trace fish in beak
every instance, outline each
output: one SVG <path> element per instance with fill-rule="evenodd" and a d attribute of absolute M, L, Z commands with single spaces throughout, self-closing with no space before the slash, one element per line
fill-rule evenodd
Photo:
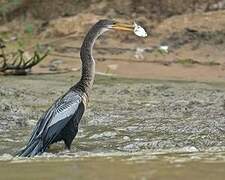
<path fill-rule="evenodd" d="M 134 22 L 134 24 L 130 25 L 131 24 L 117 23 L 117 22 L 113 24 L 111 28 L 116 30 L 129 31 L 134 32 L 134 34 L 140 37 L 147 37 L 147 34 L 144 28 L 143 28 L 139 25 Z"/>

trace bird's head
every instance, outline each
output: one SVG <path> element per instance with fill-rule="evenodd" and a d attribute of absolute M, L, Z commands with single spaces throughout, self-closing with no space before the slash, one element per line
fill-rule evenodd
<path fill-rule="evenodd" d="M 114 29 L 115 30 L 128 31 L 133 32 L 138 36 L 142 37 L 146 37 L 147 35 L 146 31 L 139 25 L 138 26 L 135 22 L 132 24 L 128 24 L 117 22 L 118 21 L 103 19 L 105 20 L 100 20 L 97 24 L 102 27 L 104 28 L 104 30 Z"/>

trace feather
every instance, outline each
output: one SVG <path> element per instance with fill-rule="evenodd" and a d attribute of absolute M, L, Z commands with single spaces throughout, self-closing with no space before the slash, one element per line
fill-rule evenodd
<path fill-rule="evenodd" d="M 47 111 L 40 119 L 37 123 L 35 128 L 30 139 L 27 144 L 27 145 L 22 151 L 18 153 L 18 156 L 33 156 L 39 154 L 40 154 L 46 150 L 50 144 L 65 139 L 66 142 L 66 139 L 61 135 L 64 134 L 64 129 L 71 120 L 73 122 L 69 124 L 74 124 L 73 126 L 68 128 L 74 128 L 74 127 L 78 128 L 78 124 L 83 114 L 85 108 L 81 108 L 81 104 L 83 104 L 81 95 L 78 92 L 70 91 L 56 101 Z M 77 132 L 77 128 L 76 130 L 70 131 L 74 133 L 66 137 L 71 139 L 70 136 L 74 138 Z M 69 140 L 67 140 L 71 143 L 73 141 Z M 76 114 L 78 113 L 79 115 Z"/>

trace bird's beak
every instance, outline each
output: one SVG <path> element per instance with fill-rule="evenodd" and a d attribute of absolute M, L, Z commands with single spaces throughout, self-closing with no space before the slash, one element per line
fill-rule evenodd
<path fill-rule="evenodd" d="M 132 25 L 128 24 L 118 23 L 117 22 L 115 23 L 109 28 L 118 30 L 129 31 L 134 32 L 134 34 L 140 37 L 147 37 L 147 34 L 144 28 L 143 28 L 139 25 L 134 22 L 134 24 Z"/>
<path fill-rule="evenodd" d="M 117 23 L 113 24 L 111 28 L 117 30 L 130 31 L 134 31 L 134 25 L 120 23 Z"/>

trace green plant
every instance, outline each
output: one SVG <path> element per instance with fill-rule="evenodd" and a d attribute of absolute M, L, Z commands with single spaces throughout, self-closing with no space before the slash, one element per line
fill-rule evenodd
<path fill-rule="evenodd" d="M 188 65 L 199 64 L 199 62 L 190 58 L 185 58 L 187 59 L 178 59 L 176 62 L 176 63 L 184 65 Z"/>
<path fill-rule="evenodd" d="M 34 26 L 31 24 L 26 24 L 25 27 L 24 32 L 29 34 L 33 34 L 34 30 Z"/>
<path fill-rule="evenodd" d="M 22 4 L 23 1 L 21 0 L 7 0 L 5 1 L 0 3 L 0 16 L 2 16 L 4 20 L 8 19 L 6 18 L 7 14 L 11 12 L 11 11 L 17 7 Z"/>

